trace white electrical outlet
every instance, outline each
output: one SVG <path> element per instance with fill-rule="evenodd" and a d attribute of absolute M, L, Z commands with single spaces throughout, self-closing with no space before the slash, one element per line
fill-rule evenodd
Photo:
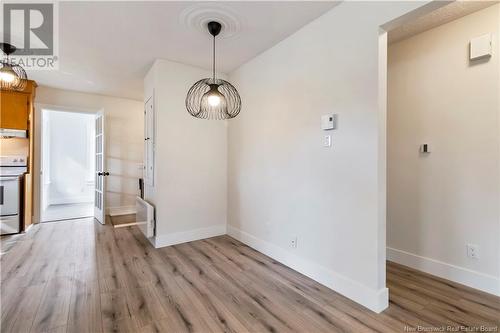
<path fill-rule="evenodd" d="M 479 257 L 479 252 L 478 245 L 472 244 L 467 244 L 467 256 L 472 259 L 478 259 Z"/>
<path fill-rule="evenodd" d="M 290 247 L 291 246 L 293 248 L 297 248 L 297 237 L 295 237 L 291 239 Z"/>

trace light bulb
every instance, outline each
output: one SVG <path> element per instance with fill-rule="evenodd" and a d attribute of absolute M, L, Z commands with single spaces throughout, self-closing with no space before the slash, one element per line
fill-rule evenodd
<path fill-rule="evenodd" d="M 0 71 L 0 81 L 3 81 L 7 83 L 11 83 L 15 81 L 17 77 L 13 71 L 8 69 L 6 70 L 5 71 L 3 67 Z"/>
<path fill-rule="evenodd" d="M 225 102 L 223 100 L 224 96 L 218 90 L 219 85 L 217 84 L 209 84 L 210 88 L 208 92 L 204 94 L 203 98 L 205 102 L 204 102 L 207 107 L 214 107 L 212 108 L 218 107 L 223 103 Z"/>
<path fill-rule="evenodd" d="M 207 100 L 209 105 L 215 107 L 219 105 L 221 100 L 219 96 L 215 94 L 210 94 L 212 95 L 209 95 Z"/>

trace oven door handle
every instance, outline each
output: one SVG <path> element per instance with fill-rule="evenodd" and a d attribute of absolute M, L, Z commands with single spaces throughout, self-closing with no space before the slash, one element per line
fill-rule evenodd
<path fill-rule="evenodd" d="M 5 191 L 10 189 L 12 185 L 7 185 L 7 182 L 16 181 L 18 182 L 20 180 L 19 176 L 1 176 L 0 179 L 0 205 L 3 206 L 5 205 L 5 199 L 6 201 L 5 195 Z M 16 193 L 19 193 L 19 183 L 18 183 L 14 186 L 16 186 Z"/>

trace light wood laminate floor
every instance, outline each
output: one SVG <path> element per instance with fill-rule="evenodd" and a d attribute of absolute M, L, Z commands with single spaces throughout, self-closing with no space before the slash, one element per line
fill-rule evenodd
<path fill-rule="evenodd" d="M 498 327 L 500 319 L 500 299 L 453 283 L 394 264 L 389 263 L 387 273 L 390 296 L 390 307 L 381 314 L 376 314 L 231 238 L 223 236 L 155 250 L 136 227 L 113 228 L 110 224 L 103 226 L 88 218 L 70 222 L 50 223 L 35 226 L 27 235 L 2 238 L 1 277 L 1 332 L 268 332 L 405 332 L 405 327 L 478 326 Z"/>

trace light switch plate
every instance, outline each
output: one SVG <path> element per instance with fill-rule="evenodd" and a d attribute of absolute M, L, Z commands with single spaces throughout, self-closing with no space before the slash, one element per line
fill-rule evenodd
<path fill-rule="evenodd" d="M 470 60 L 476 60 L 484 57 L 488 57 L 492 55 L 492 34 L 486 34 L 481 36 L 474 38 L 470 41 Z"/>
<path fill-rule="evenodd" d="M 323 146 L 326 147 L 331 147 L 332 143 L 332 139 L 331 135 L 325 135 L 324 137 Z"/>

